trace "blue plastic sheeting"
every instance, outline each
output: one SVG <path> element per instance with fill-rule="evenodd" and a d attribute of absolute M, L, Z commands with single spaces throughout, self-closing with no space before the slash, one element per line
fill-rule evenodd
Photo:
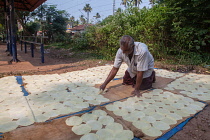
<path fill-rule="evenodd" d="M 4 134 L 2 133 L 0 133 L 0 134 L 0 138 L 3 138 L 3 136 L 1 136 L 2 135 Z"/>
<path fill-rule="evenodd" d="M 115 78 L 112 80 L 119 80 L 123 78 L 121 78 Z"/>
<path fill-rule="evenodd" d="M 46 122 L 52 122 L 50 121 L 54 120 L 66 117 L 79 114 L 86 113 L 87 113 L 95 109 L 96 106 L 95 106 L 90 109 L 78 112 L 67 115 L 59 117 L 49 120 L 45 121 Z"/>
<path fill-rule="evenodd" d="M 21 86 L 22 92 L 25 94 L 22 96 L 28 96 L 29 94 L 25 89 L 23 85 L 23 81 L 22 76 L 15 76 L 17 81 L 17 83 L 21 85 L 20 88 Z"/>
<path fill-rule="evenodd" d="M 142 139 L 138 138 L 135 137 L 131 140 L 140 140 Z"/>

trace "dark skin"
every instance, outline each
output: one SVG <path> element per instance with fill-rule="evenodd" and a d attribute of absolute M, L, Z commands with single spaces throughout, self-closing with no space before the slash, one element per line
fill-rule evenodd
<path fill-rule="evenodd" d="M 139 71 L 137 72 L 136 85 L 134 87 L 134 91 L 131 92 L 131 94 L 138 97 L 142 96 L 141 92 L 140 94 L 140 89 L 139 89 L 142 82 L 143 76 L 143 71 Z M 113 67 L 105 81 L 100 87 L 100 89 L 104 90 L 109 82 L 115 77 L 119 69 L 120 68 L 117 68 Z M 120 47 L 124 54 L 128 55 L 128 56 L 130 60 L 130 62 L 133 56 L 134 48 L 134 46 L 130 47 L 127 45 L 122 46 Z"/>

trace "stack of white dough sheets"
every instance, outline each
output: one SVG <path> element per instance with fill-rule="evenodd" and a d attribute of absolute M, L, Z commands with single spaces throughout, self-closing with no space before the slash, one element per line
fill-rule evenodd
<path fill-rule="evenodd" d="M 122 125 L 113 121 L 115 120 L 104 111 L 102 110 L 95 110 L 91 113 L 87 113 L 82 115 L 81 117 L 77 116 L 73 116 L 67 119 L 66 118 L 66 123 L 68 126 L 72 126 L 72 130 L 76 135 L 80 135 L 83 136 L 79 139 L 82 140 L 113 140 L 111 139 L 129 140 L 133 139 L 134 136 L 132 131 L 128 130 L 124 130 Z"/>
<path fill-rule="evenodd" d="M 164 130 L 169 130 L 171 125 L 175 125 L 179 121 L 180 121 L 184 118 L 189 117 L 199 111 L 202 110 L 205 105 L 204 103 L 198 102 L 191 99 L 192 98 L 185 97 L 181 95 L 177 95 L 167 91 L 164 92 L 164 91 L 160 89 L 156 89 L 152 91 L 147 93 L 143 93 L 143 96 L 139 98 L 137 97 L 128 98 L 126 101 L 118 102 L 113 103 L 106 106 L 106 109 L 113 112 L 115 115 L 120 116 L 125 120 L 132 123 L 135 127 L 139 129 L 145 134 L 148 136 L 153 137 L 157 137 L 162 135 Z"/>

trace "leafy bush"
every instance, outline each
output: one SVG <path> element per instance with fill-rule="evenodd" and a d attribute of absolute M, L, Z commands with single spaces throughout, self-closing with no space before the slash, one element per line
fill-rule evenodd
<path fill-rule="evenodd" d="M 83 50 L 87 50 L 88 48 L 88 44 L 87 40 L 85 36 L 85 33 L 81 33 L 77 32 L 79 33 L 75 33 L 72 39 L 71 48 L 76 51 Z"/>

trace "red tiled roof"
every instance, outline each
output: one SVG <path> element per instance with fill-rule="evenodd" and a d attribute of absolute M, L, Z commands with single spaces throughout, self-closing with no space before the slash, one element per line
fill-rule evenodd
<path fill-rule="evenodd" d="M 37 8 L 39 6 L 47 0 L 14 0 L 14 5 L 15 9 L 25 11 L 30 11 L 30 12 Z M 4 1 L 1 0 L 0 3 L 0 7 L 4 7 Z"/>
<path fill-rule="evenodd" d="M 83 25 L 79 25 L 72 28 L 71 31 L 80 31 L 86 29 L 84 28 L 93 24 L 85 24 Z"/>

